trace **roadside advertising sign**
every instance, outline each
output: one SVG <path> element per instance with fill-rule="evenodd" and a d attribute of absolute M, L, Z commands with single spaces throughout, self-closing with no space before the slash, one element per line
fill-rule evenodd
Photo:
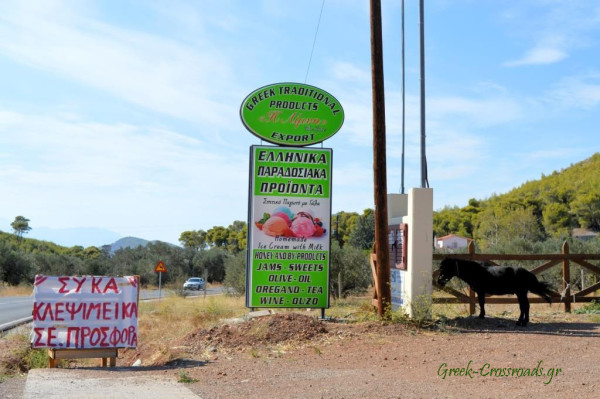
<path fill-rule="evenodd" d="M 250 163 L 248 249 L 246 303 L 247 307 L 329 308 L 329 263 L 330 239 L 332 150 L 323 148 L 306 148 L 263 146 L 251 146 L 250 151 Z"/>
<path fill-rule="evenodd" d="M 33 323 L 31 335 L 31 344 L 33 348 L 54 348 L 67 349 L 137 347 L 138 329 L 138 280 L 136 276 L 117 277 L 95 276 L 50 276 L 36 275 L 34 286 Z"/>
<path fill-rule="evenodd" d="M 262 140 L 279 145 L 299 147 L 319 143 L 332 136 L 341 128 L 344 120 L 344 111 L 338 100 L 330 94 L 323 90 L 313 86 L 297 83 L 278 83 L 262 87 L 249 94 L 242 103 L 240 110 L 240 115 L 243 123 L 248 130 Z"/>

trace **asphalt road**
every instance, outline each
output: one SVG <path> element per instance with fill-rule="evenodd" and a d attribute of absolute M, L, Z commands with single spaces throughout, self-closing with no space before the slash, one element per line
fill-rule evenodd
<path fill-rule="evenodd" d="M 31 316 L 33 305 L 33 296 L 17 296 L 13 297 L 0 297 L 0 325 L 2 325 L 26 318 Z"/>
<path fill-rule="evenodd" d="M 14 296 L 12 297 L 0 297 L 0 331 L 10 328 L 20 321 L 24 322 L 31 318 L 33 306 L 33 296 Z M 140 300 L 150 300 L 159 298 L 159 294 L 162 297 L 173 295 L 173 292 L 169 290 L 162 290 L 160 294 L 158 290 L 140 290 Z M 222 293 L 222 287 L 206 289 L 206 295 L 216 295 Z M 201 289 L 200 291 L 187 291 L 191 295 L 205 295 Z"/>

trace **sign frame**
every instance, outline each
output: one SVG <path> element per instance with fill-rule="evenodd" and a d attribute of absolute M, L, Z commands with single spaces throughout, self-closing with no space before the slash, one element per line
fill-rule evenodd
<path fill-rule="evenodd" d="M 139 276 L 124 276 L 120 277 L 102 276 L 56 276 L 36 275 L 34 285 L 33 321 L 32 325 L 31 342 L 32 348 L 73 349 L 104 348 L 136 348 L 138 341 Z"/>

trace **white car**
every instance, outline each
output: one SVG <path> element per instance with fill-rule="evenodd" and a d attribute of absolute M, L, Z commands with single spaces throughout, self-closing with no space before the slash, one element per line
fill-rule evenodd
<path fill-rule="evenodd" d="M 189 278 L 183 285 L 183 290 L 190 289 L 198 290 L 206 288 L 205 287 L 206 283 L 204 279 L 199 277 L 191 277 L 193 278 Z"/>

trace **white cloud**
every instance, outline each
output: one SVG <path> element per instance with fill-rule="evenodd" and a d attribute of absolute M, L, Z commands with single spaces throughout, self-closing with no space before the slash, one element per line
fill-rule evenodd
<path fill-rule="evenodd" d="M 371 78 L 370 72 L 370 68 L 361 68 L 349 62 L 335 62 L 332 66 L 332 73 L 334 78 L 341 80 L 348 81 L 352 81 L 369 82 Z"/>
<path fill-rule="evenodd" d="M 213 47 L 201 42 L 195 47 L 154 35 L 132 30 L 125 30 L 88 18 L 73 14 L 66 5 L 55 3 L 55 7 L 7 8 L 3 16 L 4 23 L 0 24 L 0 51 L 18 62 L 73 80 L 150 110 L 182 119 L 209 124 L 214 127 L 228 125 L 230 120 L 226 115 L 238 112 L 223 100 L 229 91 L 223 88 L 233 81 L 233 74 L 227 62 L 228 57 Z"/>
<path fill-rule="evenodd" d="M 576 108 L 580 108 L 586 110 L 592 109 L 600 105 L 600 73 L 594 72 L 588 74 L 577 76 L 572 76 L 562 79 L 549 94 L 549 97 L 557 102 L 561 107 Z"/>
<path fill-rule="evenodd" d="M 106 124 L 75 121 L 36 115 L 2 112 L 0 116 L 0 181 L 2 187 L 9 187 L 0 198 L 0 207 L 6 215 L 25 214 L 39 226 L 68 227 L 96 225 L 106 226 L 125 235 L 132 235 L 131 231 L 146 226 L 179 226 L 173 229 L 178 234 L 185 229 L 180 225 L 221 225 L 223 220 L 245 219 L 247 176 L 247 152 L 217 154 L 205 143 L 170 130 L 121 124 Z M 156 237 L 171 242 L 176 242 L 176 237 Z"/>
<path fill-rule="evenodd" d="M 512 67 L 530 65 L 543 65 L 556 63 L 561 61 L 568 56 L 566 52 L 558 48 L 546 47 L 540 47 L 529 50 L 522 58 L 504 63 L 504 66 Z"/>
<path fill-rule="evenodd" d="M 519 58 L 505 62 L 503 66 L 512 67 L 534 65 L 546 65 L 558 63 L 580 50 L 593 45 L 592 38 L 594 33 L 600 26 L 600 6 L 593 2 L 573 1 L 543 1 L 539 2 L 513 2 L 504 13 L 505 21 L 509 23 L 511 40 L 525 41 L 530 48 Z"/>
<path fill-rule="evenodd" d="M 478 127 L 496 126 L 515 121 L 523 117 L 522 104 L 508 97 L 469 98 L 456 96 L 452 97 L 435 97 L 428 100 L 428 114 L 437 119 L 451 120 L 454 119 L 454 123 L 475 125 Z"/>

